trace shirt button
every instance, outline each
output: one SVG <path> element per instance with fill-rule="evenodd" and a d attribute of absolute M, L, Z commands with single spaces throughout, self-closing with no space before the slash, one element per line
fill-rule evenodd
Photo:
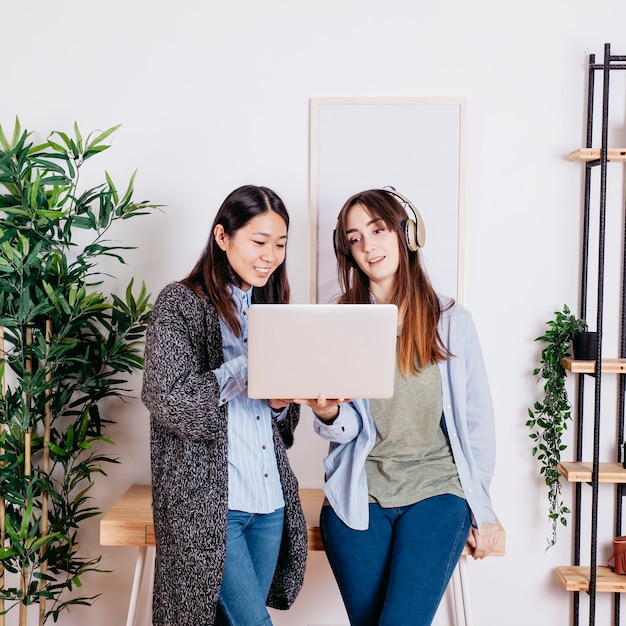
<path fill-rule="evenodd" d="M 247 313 L 245 310 L 242 312 L 244 316 L 248 314 Z"/>
<path fill-rule="evenodd" d="M 270 474 L 266 473 L 263 475 L 267 478 L 269 475 Z"/>
<path fill-rule="evenodd" d="M 259 419 L 260 421 L 260 417 L 258 414 L 256 417 L 257 422 Z"/>
<path fill-rule="evenodd" d="M 222 404 L 226 402 L 226 401 L 223 397 L 220 401 Z"/>
<path fill-rule="evenodd" d="M 266 445 L 264 443 L 262 446 L 263 451 L 264 450 L 266 449 Z"/>
<path fill-rule="evenodd" d="M 243 341 L 245 342 L 243 343 L 247 343 L 247 337 L 245 337 Z"/>

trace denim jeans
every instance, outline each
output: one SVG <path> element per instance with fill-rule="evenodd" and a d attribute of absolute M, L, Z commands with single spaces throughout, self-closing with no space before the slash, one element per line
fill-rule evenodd
<path fill-rule="evenodd" d="M 257 514 L 228 510 L 226 556 L 222 583 L 218 603 L 216 624 L 223 626 L 271 626 L 272 622 L 266 607 L 266 601 L 275 571 L 282 537 L 284 514 L 284 507 L 268 514 Z"/>
<path fill-rule="evenodd" d="M 330 506 L 323 506 L 320 520 L 322 540 L 332 569 L 336 579 L 352 626 L 428 626 L 432 623 L 438 607 L 467 539 L 470 527 L 470 512 L 465 500 L 451 494 L 432 497 L 412 505 L 394 508 L 384 508 L 377 504 L 369 503 L 369 529 L 364 531 L 352 530 L 339 519 Z"/>

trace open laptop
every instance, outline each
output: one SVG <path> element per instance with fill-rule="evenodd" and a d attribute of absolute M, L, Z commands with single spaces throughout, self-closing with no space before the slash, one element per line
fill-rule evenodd
<path fill-rule="evenodd" d="M 248 397 L 269 399 L 316 398 L 319 394 L 329 398 L 387 398 L 393 396 L 396 357 L 397 309 L 396 305 L 348 304 L 255 304 L 248 308 Z"/>

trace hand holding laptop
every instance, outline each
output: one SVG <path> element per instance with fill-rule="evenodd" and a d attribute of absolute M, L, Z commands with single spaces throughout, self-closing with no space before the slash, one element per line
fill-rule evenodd
<path fill-rule="evenodd" d="M 291 403 L 309 406 L 318 418 L 327 423 L 332 423 L 338 416 L 340 403 L 349 401 L 352 399 L 328 399 L 321 395 L 313 399 L 272 399 L 267 401 L 271 409 L 275 411 L 280 411 Z"/>
<path fill-rule="evenodd" d="M 346 399 L 342 398 L 338 399 L 328 399 L 321 395 L 314 399 L 294 399 L 293 402 L 307 405 L 311 408 L 316 416 L 323 421 L 330 424 L 338 417 L 339 411 L 339 405 L 343 402 L 348 402 L 352 399 Z"/>

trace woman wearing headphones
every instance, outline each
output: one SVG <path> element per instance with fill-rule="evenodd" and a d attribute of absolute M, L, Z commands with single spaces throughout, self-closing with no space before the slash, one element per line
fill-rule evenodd
<path fill-rule="evenodd" d="M 395 391 L 391 399 L 354 400 L 340 403 L 320 397 L 313 401 L 301 401 L 314 408 L 316 433 L 330 441 L 330 453 L 325 460 L 326 481 L 324 487 L 328 503 L 321 512 L 322 539 L 352 626 L 430 625 L 467 540 L 473 548 L 474 558 L 483 558 L 491 551 L 498 533 L 489 493 L 495 454 L 493 412 L 487 378 L 476 331 L 469 313 L 454 301 L 436 294 L 422 265 L 419 248 L 424 243 L 424 227 L 416 208 L 395 190 L 372 189 L 349 197 L 338 217 L 335 239 L 342 303 L 394 303 L 399 309 Z"/>

